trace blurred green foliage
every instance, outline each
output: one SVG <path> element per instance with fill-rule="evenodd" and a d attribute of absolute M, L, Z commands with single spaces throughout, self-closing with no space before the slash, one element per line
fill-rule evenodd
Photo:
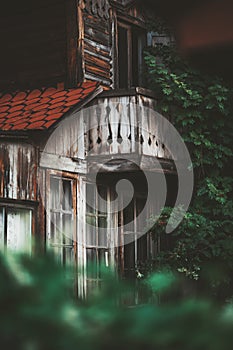
<path fill-rule="evenodd" d="M 112 275 L 105 271 L 102 287 L 87 300 L 76 300 L 72 298 L 64 272 L 61 267 L 58 267 L 50 257 L 38 259 L 22 256 L 6 257 L 0 256 L 0 349 L 38 350 L 71 349 L 89 350 L 120 349 L 164 349 L 168 350 L 181 349 L 204 349 L 208 350 L 231 349 L 233 341 L 233 306 L 229 304 L 223 307 L 217 306 L 211 300 L 174 297 L 174 287 L 179 290 L 179 281 L 170 273 L 162 272 L 151 275 L 148 279 L 140 281 L 153 298 L 147 303 L 136 306 L 125 305 L 122 301 L 130 292 L 130 287 L 124 285 Z M 173 295 L 166 300 L 162 300 L 164 293 L 169 293 L 170 291 Z"/>

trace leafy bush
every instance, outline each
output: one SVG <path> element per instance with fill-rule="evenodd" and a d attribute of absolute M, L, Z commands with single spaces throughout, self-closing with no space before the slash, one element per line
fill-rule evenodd
<path fill-rule="evenodd" d="M 170 273 L 158 273 L 151 275 L 146 281 L 141 281 L 154 298 L 149 303 L 134 307 L 129 307 L 121 302 L 131 291 L 112 276 L 105 272 L 105 278 L 102 290 L 87 300 L 75 300 L 71 298 L 64 276 L 64 271 L 54 264 L 53 260 L 47 257 L 42 260 L 34 259 L 25 256 L 5 258 L 0 256 L 0 303 L 1 307 L 0 322 L 0 348 L 5 349 L 18 349 L 22 350 L 49 349 L 85 349 L 106 350 L 110 348 L 115 349 L 162 349 L 166 350 L 183 349 L 221 349 L 226 350 L 232 348 L 233 336 L 232 330 L 233 324 L 233 308 L 231 303 L 223 308 L 216 305 L 210 300 L 188 299 L 176 297 L 168 302 L 158 302 L 164 294 L 175 288 L 179 288 L 179 284 L 174 275 Z"/>

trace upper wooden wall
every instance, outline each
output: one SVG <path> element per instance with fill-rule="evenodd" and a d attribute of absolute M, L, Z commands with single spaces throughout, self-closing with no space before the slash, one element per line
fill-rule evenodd
<path fill-rule="evenodd" d="M 84 51 L 85 73 L 85 78 L 93 80 L 102 82 L 107 86 L 111 86 L 113 81 L 112 78 L 112 40 L 111 36 L 112 32 L 111 27 L 112 23 L 111 23 L 109 11 L 102 15 L 94 15 L 91 9 L 85 8 L 83 12 L 84 28 Z"/>
<path fill-rule="evenodd" d="M 0 91 L 11 91 L 29 89 L 38 87 L 51 86 L 63 83 L 68 87 L 72 87 L 85 80 L 97 80 L 107 87 L 115 88 L 117 79 L 117 20 L 122 20 L 137 26 L 145 26 L 143 12 L 137 2 L 128 2 L 105 0 L 42 0 L 38 1 L 22 0 L 14 3 L 5 4 L 0 13 L 0 42 L 1 46 L 0 65 Z M 129 5 L 125 7 L 121 4 Z"/>
<path fill-rule="evenodd" d="M 0 90 L 7 90 L 26 89 L 34 87 L 43 86 L 54 85 L 65 80 L 66 68 L 66 28 L 65 5 L 65 0 L 41 0 L 37 1 L 21 0 L 4 6 L 1 10 L 0 15 L 0 42 L 1 46 L 0 65 Z"/>

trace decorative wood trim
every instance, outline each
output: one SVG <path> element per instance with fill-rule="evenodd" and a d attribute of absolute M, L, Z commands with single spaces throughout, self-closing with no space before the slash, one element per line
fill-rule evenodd
<path fill-rule="evenodd" d="M 106 19 L 106 20 L 110 18 L 109 11 L 110 9 L 110 5 L 108 0 L 83 0 L 83 8 L 90 14 L 95 15 L 93 16 L 98 16 L 101 18 Z"/>

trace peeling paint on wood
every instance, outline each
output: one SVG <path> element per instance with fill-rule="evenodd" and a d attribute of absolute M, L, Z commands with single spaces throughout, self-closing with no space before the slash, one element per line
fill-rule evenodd
<path fill-rule="evenodd" d="M 7 199 L 30 200 L 37 201 L 37 166 L 38 162 L 37 151 L 35 147 L 28 145 L 19 143 L 15 143 L 11 144 L 5 142 L 0 145 L 0 196 Z"/>

